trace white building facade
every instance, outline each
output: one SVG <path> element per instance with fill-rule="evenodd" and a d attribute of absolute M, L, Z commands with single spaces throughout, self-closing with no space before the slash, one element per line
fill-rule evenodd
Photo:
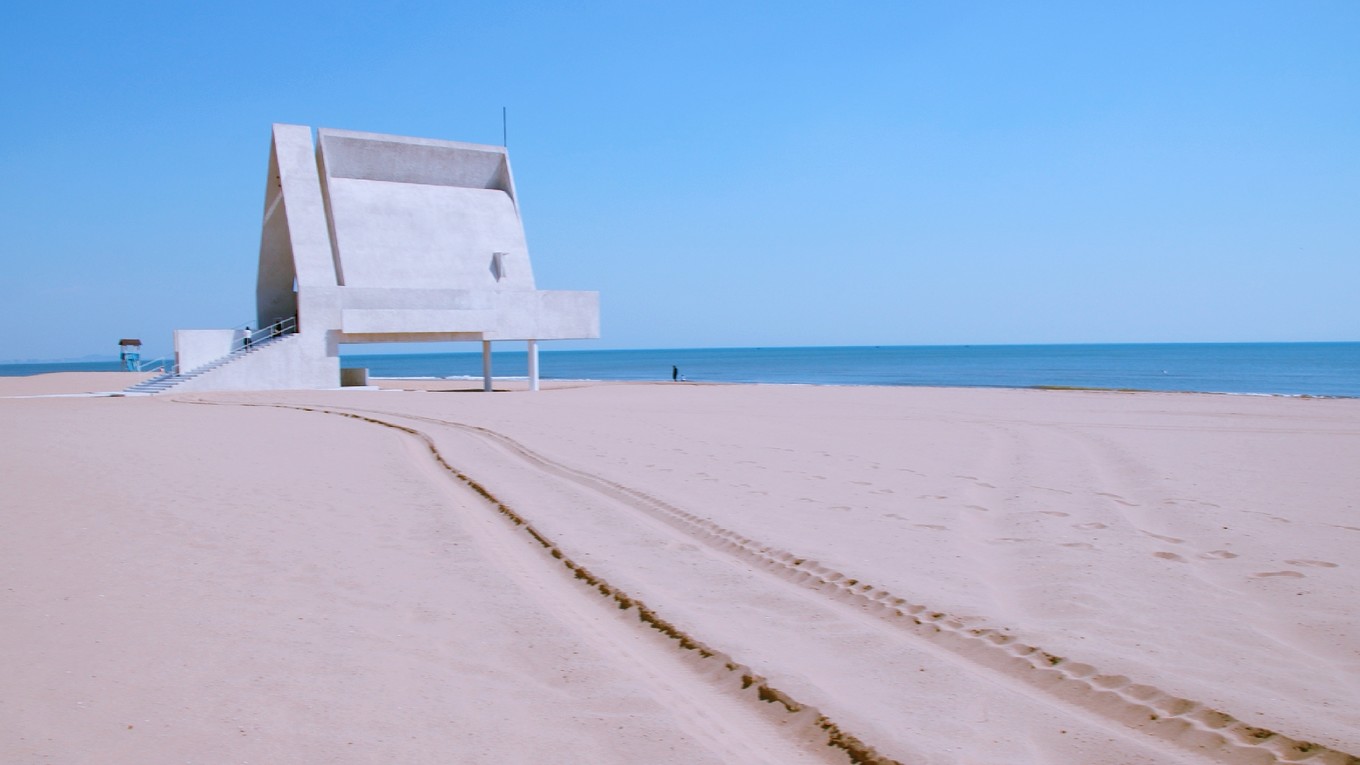
<path fill-rule="evenodd" d="M 528 344 L 530 389 L 538 388 L 537 342 L 599 337 L 599 297 L 597 292 L 537 290 L 507 153 L 502 147 L 325 129 L 318 130 L 315 145 L 310 127 L 274 124 L 266 188 L 256 291 L 257 321 L 248 349 L 240 330 L 184 330 L 176 331 L 177 391 L 300 388 L 332 388 L 340 385 L 340 346 L 347 343 L 482 341 L 485 389 L 491 390 L 490 349 L 493 341 L 522 341 Z"/>

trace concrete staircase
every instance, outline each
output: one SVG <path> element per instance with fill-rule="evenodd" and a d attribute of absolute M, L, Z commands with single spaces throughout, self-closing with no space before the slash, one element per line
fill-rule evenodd
<path fill-rule="evenodd" d="M 169 391 L 181 384 L 200 377 L 269 347 L 296 338 L 296 334 L 290 333 L 256 340 L 246 347 L 236 349 L 229 354 L 185 373 L 167 373 L 144 380 L 123 390 L 124 395 L 152 395 Z"/>

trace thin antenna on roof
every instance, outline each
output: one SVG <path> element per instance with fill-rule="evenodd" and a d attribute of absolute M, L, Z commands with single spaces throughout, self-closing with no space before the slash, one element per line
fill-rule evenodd
<path fill-rule="evenodd" d="M 503 135 L 503 147 L 508 147 L 507 118 L 506 111 L 506 107 L 503 106 L 502 111 Z"/>

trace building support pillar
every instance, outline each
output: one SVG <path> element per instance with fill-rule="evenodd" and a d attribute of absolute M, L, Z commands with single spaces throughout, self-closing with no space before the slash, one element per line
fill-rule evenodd
<path fill-rule="evenodd" d="M 529 391 L 537 391 L 540 389 L 539 380 L 538 348 L 537 341 L 532 339 L 527 341 L 528 375 Z"/>
<path fill-rule="evenodd" d="M 493 392 L 492 364 L 491 349 L 491 341 L 483 340 L 482 345 L 483 392 Z"/>

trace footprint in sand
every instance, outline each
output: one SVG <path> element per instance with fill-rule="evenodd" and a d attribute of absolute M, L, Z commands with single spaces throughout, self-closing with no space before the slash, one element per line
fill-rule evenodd
<path fill-rule="evenodd" d="M 1198 557 L 1208 560 L 1224 560 L 1238 557 L 1238 555 L 1229 551 L 1223 550 L 1208 551 L 1210 552 L 1201 553 Z"/>
<path fill-rule="evenodd" d="M 1290 565 L 1306 567 L 1335 568 L 1339 565 L 1331 562 L 1316 560 L 1312 560 L 1305 559 L 1301 560 L 1286 560 L 1285 562 Z"/>
<path fill-rule="evenodd" d="M 1306 576 L 1300 572 L 1292 571 L 1278 571 L 1274 572 L 1261 572 L 1251 575 L 1256 578 L 1276 577 L 1299 578 L 1303 578 Z"/>
<path fill-rule="evenodd" d="M 1038 511 L 1040 514 L 1055 517 L 1070 517 L 1070 514 L 1065 512 L 1059 511 Z"/>
<path fill-rule="evenodd" d="M 894 494 L 894 490 L 884 488 L 882 489 L 875 489 L 869 493 L 876 494 Z"/>
<path fill-rule="evenodd" d="M 849 511 L 851 508 L 848 506 L 833 506 L 828 509 L 835 511 Z"/>
<path fill-rule="evenodd" d="M 1119 505 L 1127 507 L 1138 507 L 1139 505 L 1114 495 L 1103 494 L 1100 496 L 1104 496 Z"/>
<path fill-rule="evenodd" d="M 1013 544 L 1039 541 L 1031 538 L 995 538 L 988 540 L 989 543 L 998 544 Z"/>
<path fill-rule="evenodd" d="M 1086 550 L 1092 550 L 1096 549 L 1093 545 L 1083 542 L 1075 542 L 1073 543 L 1061 543 L 1060 546 L 1068 548 Z"/>
<path fill-rule="evenodd" d="M 1179 562 L 1185 562 L 1184 558 L 1176 553 L 1164 551 L 1160 551 L 1155 553 L 1154 552 L 1154 557 L 1161 559 Z"/>
<path fill-rule="evenodd" d="M 872 483 L 865 481 L 850 481 L 851 484 L 855 485 L 864 486 L 868 486 Z"/>
<path fill-rule="evenodd" d="M 924 529 L 940 531 L 944 531 L 948 530 L 948 527 L 940 525 L 930 524 L 913 524 L 915 527 Z"/>
<path fill-rule="evenodd" d="M 1073 525 L 1073 528 L 1081 530 L 1099 530 L 1109 528 L 1106 524 L 1095 522 L 1090 522 Z"/>
<path fill-rule="evenodd" d="M 1150 532 L 1143 531 L 1144 534 L 1155 539 L 1173 544 L 1180 544 L 1184 542 L 1184 540 L 1179 538 L 1157 534 Z"/>
<path fill-rule="evenodd" d="M 1221 509 L 1220 505 L 1213 503 L 1199 500 L 1183 499 L 1169 499 L 1163 501 L 1163 505 L 1177 506 L 1190 504 L 1217 509 Z"/>
<path fill-rule="evenodd" d="M 1065 490 L 1050 487 L 1034 485 L 1030 485 L 1030 488 L 1058 493 L 1071 496 L 1072 492 Z"/>
<path fill-rule="evenodd" d="M 971 505 L 965 505 L 965 508 L 978 511 L 984 512 L 988 512 L 991 510 L 989 508 L 982 506 L 969 504 Z"/>

